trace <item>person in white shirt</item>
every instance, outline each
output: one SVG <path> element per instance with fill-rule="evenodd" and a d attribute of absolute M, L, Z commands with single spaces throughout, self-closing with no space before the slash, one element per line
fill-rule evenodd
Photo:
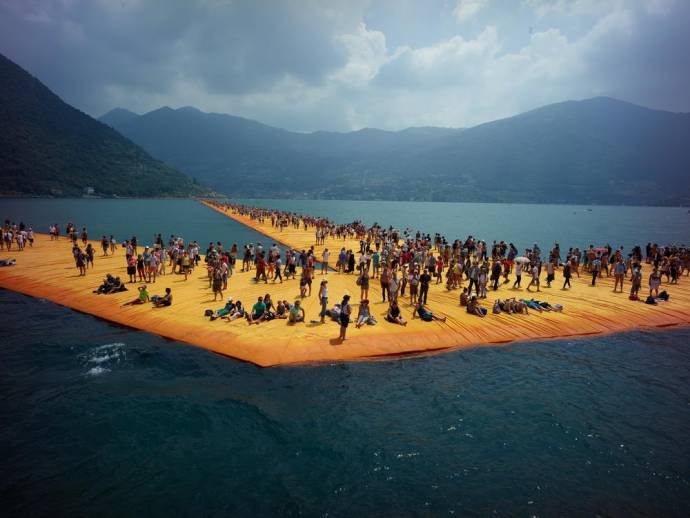
<path fill-rule="evenodd" d="M 323 275 L 327 275 L 328 273 L 328 266 L 330 254 L 328 248 L 327 249 L 326 247 L 322 253 L 322 267 L 321 274 Z"/>

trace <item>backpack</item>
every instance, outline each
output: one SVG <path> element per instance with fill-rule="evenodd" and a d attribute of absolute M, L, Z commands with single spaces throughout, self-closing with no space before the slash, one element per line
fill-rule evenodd
<path fill-rule="evenodd" d="M 651 295 L 647 297 L 645 301 L 646 304 L 655 305 L 657 304 L 654 298 Z"/>
<path fill-rule="evenodd" d="M 661 292 L 658 297 L 663 300 L 666 301 L 668 301 L 670 297 L 670 296 L 665 290 Z"/>

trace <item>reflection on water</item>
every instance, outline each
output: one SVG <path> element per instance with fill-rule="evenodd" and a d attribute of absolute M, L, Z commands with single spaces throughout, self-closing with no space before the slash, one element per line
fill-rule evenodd
<path fill-rule="evenodd" d="M 432 357 L 309 367 L 262 369 L 157 337 L 114 326 L 91 317 L 7 291 L 0 291 L 0 306 L 7 317 L 0 346 L 0 451 L 4 467 L 0 488 L 5 513 L 58 514 L 81 513 L 132 514 L 146 508 L 150 514 L 187 513 L 251 515 L 306 515 L 515 514 L 546 515 L 579 514 L 684 514 L 688 503 L 690 364 L 690 331 L 638 332 L 586 340 L 554 341 L 460 351 Z"/>

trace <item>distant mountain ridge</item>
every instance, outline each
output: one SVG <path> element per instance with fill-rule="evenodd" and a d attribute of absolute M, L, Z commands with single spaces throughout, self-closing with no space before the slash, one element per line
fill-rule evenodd
<path fill-rule="evenodd" d="M 65 196 L 97 195 L 106 196 L 185 196 L 210 193 L 179 171 L 151 157 L 148 153 L 116 131 L 65 103 L 38 80 L 4 56 L 0 56 L 0 195 Z"/>
<path fill-rule="evenodd" d="M 511 117 L 465 129 L 413 128 L 395 132 L 368 128 L 346 133 L 319 131 L 307 134 L 292 132 L 236 116 L 203 112 L 189 107 L 178 109 L 164 108 L 114 123 L 114 127 L 157 157 L 232 196 L 263 197 L 301 197 L 454 201 L 631 204 L 689 204 L 690 196 L 690 115 L 653 110 L 607 97 L 552 104 Z"/>
<path fill-rule="evenodd" d="M 135 113 L 131 111 L 121 108 L 115 108 L 98 118 L 99 121 L 109 126 L 114 127 L 120 124 L 123 124 L 127 122 L 140 116 L 140 114 Z"/>

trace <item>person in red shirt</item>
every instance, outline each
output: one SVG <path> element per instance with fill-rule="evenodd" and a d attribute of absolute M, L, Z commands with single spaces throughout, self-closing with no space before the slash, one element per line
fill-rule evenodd
<path fill-rule="evenodd" d="M 266 284 L 267 283 L 266 266 L 266 262 L 262 253 L 258 258 L 256 264 L 256 271 L 255 278 L 257 283 L 262 278 Z"/>
<path fill-rule="evenodd" d="M 436 261 L 436 275 L 437 279 L 436 284 L 440 284 L 442 281 L 444 266 L 444 262 L 441 256 L 439 255 Z"/>

